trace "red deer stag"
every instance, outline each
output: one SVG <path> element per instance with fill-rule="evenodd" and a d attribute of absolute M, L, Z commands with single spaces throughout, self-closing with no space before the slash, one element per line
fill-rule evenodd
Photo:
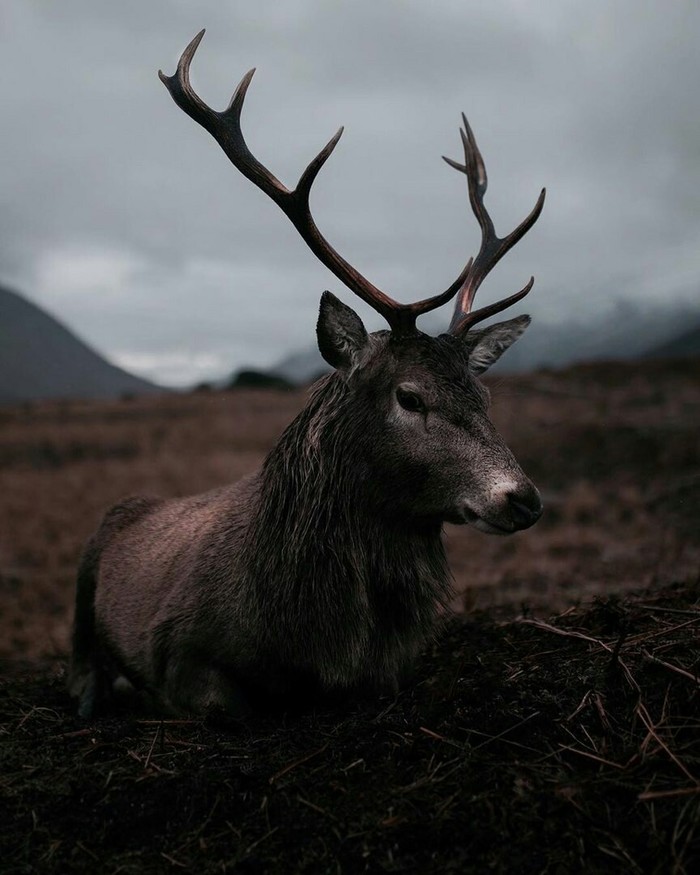
<path fill-rule="evenodd" d="M 499 239 L 483 202 L 488 180 L 483 161 L 466 118 L 461 133 L 465 162 L 445 161 L 466 176 L 470 203 L 483 233 L 480 251 L 445 292 L 415 303 L 399 304 L 361 275 L 323 237 L 310 213 L 309 196 L 314 179 L 340 139 L 341 129 L 307 167 L 291 191 L 251 154 L 240 129 L 241 109 L 254 71 L 245 76 L 224 112 L 212 111 L 191 88 L 188 70 L 204 31 L 186 48 L 172 77 L 159 74 L 177 105 L 212 134 L 234 165 L 281 208 L 318 259 L 388 322 L 390 329 L 368 334 L 356 313 L 327 291 L 322 296 L 316 334 L 321 354 L 335 370 L 316 384 L 307 405 L 286 430 L 259 470 L 234 484 L 194 497 L 171 499 L 132 497 L 111 509 L 86 548 L 78 573 L 70 689 L 83 716 L 91 715 L 116 678 L 122 675 L 170 712 L 245 714 L 253 710 L 391 689 L 425 643 L 451 590 L 441 535 L 443 522 L 470 524 L 485 533 L 508 534 L 531 526 L 542 515 L 540 497 L 487 417 L 488 394 L 477 378 L 523 333 L 531 319 L 524 315 L 474 331 L 474 325 L 524 298 L 534 284 L 492 305 L 472 310 L 473 299 L 488 271 L 536 222 L 544 202 L 544 189 L 529 216 L 509 235 Z M 416 318 L 456 297 L 456 305 L 448 333 L 433 338 L 416 329 Z"/>

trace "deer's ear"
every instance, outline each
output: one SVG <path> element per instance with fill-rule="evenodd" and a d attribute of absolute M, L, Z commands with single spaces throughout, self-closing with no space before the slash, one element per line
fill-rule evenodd
<path fill-rule="evenodd" d="M 319 350 L 325 361 L 333 367 L 344 372 L 350 371 L 358 362 L 369 341 L 368 335 L 362 322 L 357 314 L 329 291 L 325 291 L 321 299 L 319 316 L 317 324 L 317 338 Z"/>
<path fill-rule="evenodd" d="M 474 374 L 481 374 L 497 361 L 501 356 L 522 334 L 531 322 L 530 316 L 524 315 L 507 321 L 501 322 L 483 329 L 466 333 L 466 338 L 469 344 L 469 370 Z"/>

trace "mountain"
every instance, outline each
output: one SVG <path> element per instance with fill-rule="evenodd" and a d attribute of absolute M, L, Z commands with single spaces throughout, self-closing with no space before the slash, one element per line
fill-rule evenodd
<path fill-rule="evenodd" d="M 313 346 L 307 349 L 290 354 L 271 368 L 269 370 L 270 375 L 284 379 L 295 385 L 301 385 L 311 382 L 323 374 L 329 372 L 331 368 L 322 357 L 317 347 Z"/>
<path fill-rule="evenodd" d="M 109 363 L 58 321 L 40 308 L 13 291 L 0 286 L 0 403 L 5 403 L 54 398 L 111 398 L 126 394 L 142 394 L 166 391 L 154 384 L 133 375 Z"/>
<path fill-rule="evenodd" d="M 636 359 L 642 357 L 671 357 L 700 353 L 700 327 L 687 331 L 682 330 L 689 324 L 700 323 L 700 307 L 694 304 L 679 305 L 669 310 L 659 307 L 641 307 L 625 302 L 618 302 L 600 315 L 594 315 L 583 321 L 564 321 L 556 324 L 535 319 L 524 336 L 494 366 L 492 373 L 510 373 L 525 372 L 541 367 L 561 367 L 579 361 Z M 284 378 L 297 385 L 309 382 L 330 369 L 314 345 L 291 354 L 270 369 L 268 373 Z M 438 335 L 445 325 L 437 320 L 426 319 L 425 330 Z"/>
<path fill-rule="evenodd" d="M 662 344 L 652 348 L 645 353 L 645 357 L 652 358 L 671 358 L 700 355 L 700 324 L 694 328 L 684 332 Z"/>

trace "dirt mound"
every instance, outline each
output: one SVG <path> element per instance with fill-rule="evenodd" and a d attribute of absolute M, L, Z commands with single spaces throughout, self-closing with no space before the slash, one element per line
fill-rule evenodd
<path fill-rule="evenodd" d="M 77 720 L 62 688 L 76 566 L 81 547 L 107 507 L 128 493 L 179 495 L 198 492 L 235 479 L 253 470 L 304 402 L 304 393 L 243 390 L 96 403 L 39 403 L 0 409 L 0 659 L 4 659 L 0 695 L 0 872 L 6 873 L 304 872 L 405 872 L 692 873 L 700 862 L 700 590 L 700 358 L 682 362 L 606 363 L 491 380 L 494 420 L 544 496 L 545 514 L 536 527 L 507 539 L 489 538 L 465 527 L 447 527 L 448 553 L 457 588 L 454 608 L 464 612 L 417 668 L 416 682 L 395 700 L 235 727 L 116 713 L 86 725 Z"/>
<path fill-rule="evenodd" d="M 15 675 L 0 686 L 3 756 L 0 849 L 4 872 L 337 872 L 605 872 L 690 873 L 700 860 L 700 682 L 699 678 L 700 586 L 603 601 L 546 622 L 529 617 L 499 622 L 484 614 L 453 624 L 423 662 L 413 686 L 395 699 L 335 712 L 257 720 L 245 726 L 117 715 L 84 725 L 74 717 L 64 694 L 60 668 Z"/>

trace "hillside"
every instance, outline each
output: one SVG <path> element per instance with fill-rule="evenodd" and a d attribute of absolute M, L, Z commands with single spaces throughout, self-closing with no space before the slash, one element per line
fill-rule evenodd
<path fill-rule="evenodd" d="M 696 580 L 700 559 L 700 452 L 696 433 L 700 407 L 700 359 L 581 364 L 564 370 L 491 378 L 492 417 L 523 468 L 541 490 L 547 511 L 537 526 L 510 539 L 490 538 L 468 527 L 447 526 L 447 548 L 459 598 L 482 606 L 531 604 L 558 610 L 576 600 L 611 591 L 622 592 L 644 586 Z M 307 399 L 307 392 L 242 389 L 94 402 L 69 402 L 6 406 L 0 413 L 0 592 L 12 593 L 0 611 L 0 659 L 36 659 L 67 650 L 75 571 L 81 547 L 108 506 L 127 494 L 185 495 L 214 488 L 253 472 Z"/>
<path fill-rule="evenodd" d="M 672 358 L 700 354 L 700 311 L 696 305 L 684 305 L 665 311 L 659 308 L 645 308 L 619 303 L 611 310 L 592 314 L 583 321 L 569 320 L 550 322 L 536 315 L 524 338 L 513 346 L 491 370 L 491 374 L 526 373 L 541 367 L 559 368 L 578 362 L 629 360 L 640 358 Z M 307 348 L 288 354 L 268 371 L 274 376 L 282 377 L 299 386 L 310 382 L 329 369 L 314 344 L 310 342 Z M 445 322 L 436 317 L 425 321 L 421 328 L 436 335 L 445 330 Z M 687 325 L 695 325 L 694 329 L 688 331 Z"/>
<path fill-rule="evenodd" d="M 700 325 L 684 332 L 664 343 L 654 347 L 646 353 L 646 357 L 653 358 L 674 358 L 686 356 L 696 356 L 700 355 Z"/>
<path fill-rule="evenodd" d="M 256 718 L 250 725 L 114 710 L 88 722 L 79 720 L 63 689 L 76 566 L 82 545 L 108 505 L 130 492 L 177 496 L 212 488 L 253 471 L 308 397 L 306 391 L 215 391 L 99 402 L 51 402 L 0 409 L 0 856 L 2 873 L 159 875 L 164 872 L 309 873 L 636 873 L 689 875 L 700 870 L 700 697 L 697 690 L 700 641 L 700 460 L 696 429 L 700 413 L 700 357 L 672 361 L 600 362 L 518 376 L 490 377 L 493 419 L 544 497 L 545 513 L 537 525 L 510 538 L 490 537 L 467 527 L 446 527 L 457 614 L 415 664 L 415 674 L 398 696 L 305 714 Z"/>
<path fill-rule="evenodd" d="M 13 291 L 0 286 L 0 403 L 57 398 L 86 398 L 103 399 L 116 398 L 125 394 L 143 394 L 164 391 L 158 387 L 111 364 L 84 343 L 58 321 L 40 308 Z"/>

